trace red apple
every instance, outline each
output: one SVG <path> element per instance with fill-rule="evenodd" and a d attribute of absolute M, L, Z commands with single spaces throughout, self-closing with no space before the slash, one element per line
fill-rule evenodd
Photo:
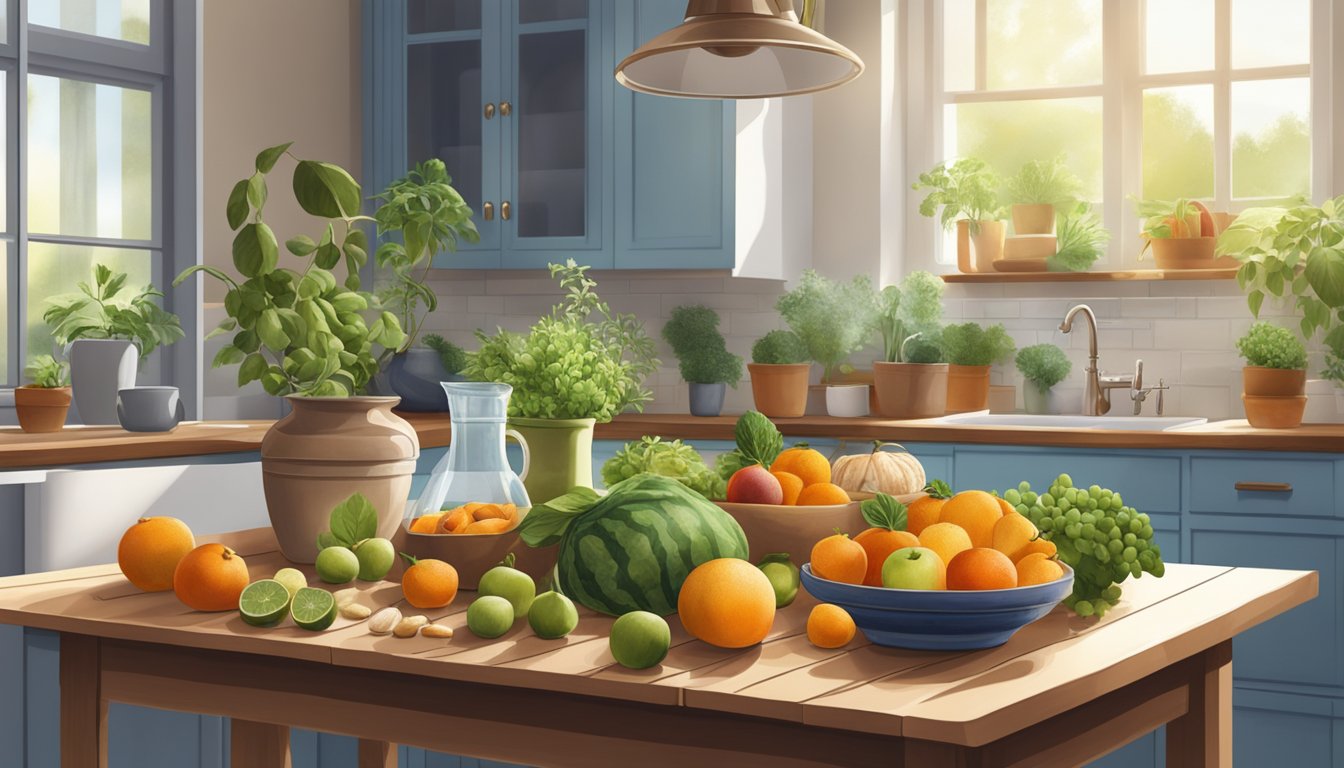
<path fill-rule="evenodd" d="M 736 503 L 749 503 L 778 505 L 783 503 L 783 490 L 778 480 L 762 465 L 757 464 L 742 468 L 733 474 L 728 481 L 726 493 L 726 501 Z"/>

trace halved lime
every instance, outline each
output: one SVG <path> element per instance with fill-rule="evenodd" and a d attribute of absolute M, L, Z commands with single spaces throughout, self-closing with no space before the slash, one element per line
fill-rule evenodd
<path fill-rule="evenodd" d="M 290 607 L 290 613 L 296 625 L 312 631 L 321 631 L 327 629 L 335 620 L 337 613 L 337 604 L 332 594 L 322 589 L 304 587 L 295 594 Z"/>
<path fill-rule="evenodd" d="M 252 626 L 267 627 L 276 625 L 284 618 L 290 607 L 291 595 L 285 585 L 275 579 L 263 579 L 252 583 L 243 590 L 239 598 L 239 609 L 242 619 Z"/>

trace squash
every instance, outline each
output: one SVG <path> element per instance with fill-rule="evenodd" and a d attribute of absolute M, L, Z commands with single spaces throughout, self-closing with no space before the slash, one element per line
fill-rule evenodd
<path fill-rule="evenodd" d="M 868 454 L 847 455 L 835 459 L 832 470 L 832 481 L 848 492 L 880 492 L 892 495 L 911 494 L 923 490 L 926 484 L 926 475 L 921 463 L 897 443 L 874 441 L 873 450 Z M 890 452 L 883 450 L 890 447 L 897 448 L 901 452 Z"/>

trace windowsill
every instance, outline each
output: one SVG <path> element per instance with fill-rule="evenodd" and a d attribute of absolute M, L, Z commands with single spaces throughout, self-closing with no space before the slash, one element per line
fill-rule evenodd
<path fill-rule="evenodd" d="M 1221 269 L 1204 269 L 1170 270 L 1149 269 L 1087 272 L 1006 272 L 952 273 L 941 275 L 942 279 L 948 283 L 1060 282 L 1158 281 L 1191 280 L 1225 280 L 1234 279 L 1237 272 L 1235 268 Z"/>

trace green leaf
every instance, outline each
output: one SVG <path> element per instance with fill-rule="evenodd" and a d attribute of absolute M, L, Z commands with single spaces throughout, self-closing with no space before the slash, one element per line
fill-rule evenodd
<path fill-rule="evenodd" d="M 874 498 L 861 502 L 860 509 L 862 516 L 871 527 L 902 531 L 907 529 L 907 512 L 906 505 L 888 494 L 878 492 Z"/>
<path fill-rule="evenodd" d="M 267 199 L 267 188 L 264 177 L 261 173 L 256 173 L 248 180 L 247 195 L 248 203 L 254 208 L 260 210 L 264 205 Z"/>
<path fill-rule="evenodd" d="M 270 172 L 281 155 L 291 146 L 293 142 L 287 142 L 263 150 L 256 156 L 255 165 L 257 171 L 264 174 Z"/>
<path fill-rule="evenodd" d="M 290 339 L 283 329 L 277 311 L 271 307 L 262 311 L 257 323 L 257 335 L 266 347 L 274 351 L 283 351 L 290 343 Z"/>
<path fill-rule="evenodd" d="M 1312 250 L 1306 261 L 1305 274 L 1311 287 L 1318 297 L 1332 308 L 1344 307 L 1344 252 L 1324 247 L 1317 247 Z"/>
<path fill-rule="evenodd" d="M 266 274 L 273 270 L 278 262 L 278 244 L 272 230 L 263 222 L 255 222 L 246 225 L 239 229 L 233 242 L 233 258 L 235 266 L 242 275 L 251 278 Z"/>
<path fill-rule="evenodd" d="M 236 183 L 232 189 L 226 203 L 226 214 L 228 223 L 231 230 L 236 230 L 245 222 L 250 210 L 247 197 L 248 193 L 249 181 L 245 179 Z"/>
<path fill-rule="evenodd" d="M 360 207 L 360 187 L 348 172 L 336 165 L 304 159 L 297 164 L 293 177 L 293 189 L 300 206 L 309 214 L 326 218 L 348 218 L 358 214 Z"/>
<path fill-rule="evenodd" d="M 315 264 L 320 268 L 328 270 L 332 269 L 340 262 L 341 256 L 341 251 L 337 246 L 330 242 L 325 242 L 317 247 L 316 251 Z"/>
<path fill-rule="evenodd" d="M 577 517 L 592 508 L 601 498 L 593 489 L 576 487 L 570 491 L 543 504 L 535 505 L 519 525 L 519 533 L 524 542 L 533 547 L 543 547 L 558 543 L 568 528 Z"/>
<path fill-rule="evenodd" d="M 783 436 L 770 419 L 759 412 L 754 410 L 744 413 L 738 420 L 735 427 L 735 438 L 738 451 L 747 459 L 767 467 L 771 465 L 783 448 Z"/>
<path fill-rule="evenodd" d="M 1264 291 L 1259 290 L 1253 290 L 1247 294 L 1248 305 L 1254 317 L 1258 317 L 1261 308 L 1265 297 Z"/>
<path fill-rule="evenodd" d="M 252 381 L 259 380 L 269 367 L 266 361 L 260 354 L 250 354 L 243 361 L 239 367 L 237 379 L 237 385 L 241 388 Z"/>
<path fill-rule="evenodd" d="M 300 234 L 286 241 L 286 247 L 293 255 L 302 257 L 313 253 L 317 247 L 316 243 L 308 236 Z"/>
<path fill-rule="evenodd" d="M 372 503 L 362 493 L 356 493 L 339 504 L 332 510 L 330 518 L 330 532 L 343 546 L 351 546 L 355 543 L 376 536 L 378 520 L 377 512 Z"/>
<path fill-rule="evenodd" d="M 335 546 L 345 546 L 338 538 L 329 531 L 323 531 L 317 535 L 317 546 L 320 552 L 320 550 Z"/>
<path fill-rule="evenodd" d="M 219 325 L 205 336 L 205 341 L 215 337 L 235 330 L 237 326 L 237 322 L 235 318 L 229 317 L 221 321 Z"/>
<path fill-rule="evenodd" d="M 935 479 L 928 482 L 923 491 L 935 499 L 950 499 L 953 494 L 952 490 L 948 483 L 940 479 Z"/>
<path fill-rule="evenodd" d="M 244 352 L 236 347 L 231 345 L 226 345 L 219 350 L 213 360 L 212 367 L 217 368 L 242 362 L 246 356 Z"/>
<path fill-rule="evenodd" d="M 217 268 L 205 265 L 195 265 L 182 271 L 174 280 L 172 284 L 175 288 L 195 273 L 199 272 L 203 272 L 224 282 L 230 286 L 236 288 L 236 283 L 231 277 Z"/>

